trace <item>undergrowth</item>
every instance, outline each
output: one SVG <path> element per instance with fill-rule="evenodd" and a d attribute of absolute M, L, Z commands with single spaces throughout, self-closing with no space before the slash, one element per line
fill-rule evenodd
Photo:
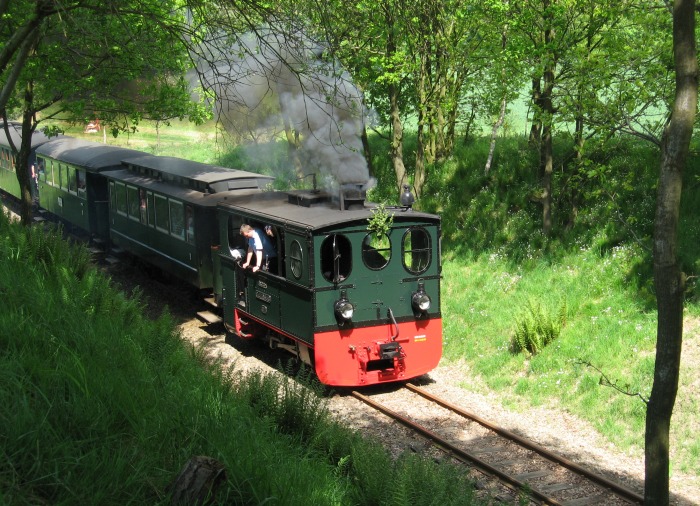
<path fill-rule="evenodd" d="M 72 246 L 57 233 L 43 234 L 42 230 L 11 224 L 5 216 L 0 217 L 0 292 L 4 301 L 0 321 L 0 504 L 121 504 L 170 504 L 169 485 L 192 456 L 205 455 L 220 460 L 226 471 L 225 481 L 216 495 L 216 504 L 405 505 L 414 504 L 473 504 L 472 487 L 459 470 L 411 455 L 393 459 L 382 446 L 332 421 L 323 397 L 316 394 L 319 387 L 302 374 L 298 379 L 287 376 L 241 375 L 232 367 L 209 363 L 202 350 L 188 348 L 177 333 L 175 321 L 165 312 L 156 321 L 146 318 L 141 300 L 128 297 L 90 266 L 83 246 Z"/>

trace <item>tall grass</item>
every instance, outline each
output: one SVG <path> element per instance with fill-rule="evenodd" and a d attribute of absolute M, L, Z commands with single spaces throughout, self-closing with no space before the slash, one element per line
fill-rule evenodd
<path fill-rule="evenodd" d="M 428 493 L 416 490 L 413 476 L 422 475 L 422 485 L 446 504 L 473 504 L 469 484 L 453 468 L 411 458 L 392 460 L 383 448 L 333 422 L 322 399 L 314 394 L 314 389 L 288 378 L 256 375 L 245 377 L 206 362 L 202 353 L 183 344 L 168 313 L 153 321 L 146 318 L 139 298 L 128 298 L 91 266 L 85 249 L 63 241 L 60 233 L 48 233 L 11 224 L 4 215 L 0 216 L 0 291 L 3 301 L 0 324 L 0 504 L 169 504 L 168 486 L 191 456 L 207 455 L 218 459 L 226 468 L 226 480 L 217 498 L 217 504 L 435 504 Z"/>

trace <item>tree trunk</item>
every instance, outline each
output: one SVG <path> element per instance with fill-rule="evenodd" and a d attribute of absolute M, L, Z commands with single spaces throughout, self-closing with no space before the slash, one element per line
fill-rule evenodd
<path fill-rule="evenodd" d="M 22 132 L 22 139 L 18 154 L 15 168 L 20 190 L 21 197 L 20 210 L 21 223 L 26 226 L 30 226 L 32 222 L 32 214 L 33 200 L 31 192 L 31 185 L 33 182 L 30 177 L 30 157 L 32 136 L 36 127 L 33 116 L 33 108 L 31 108 L 31 84 L 28 84 L 25 96 L 29 101 L 25 103 L 25 112 L 23 113 Z"/>
<path fill-rule="evenodd" d="M 394 84 L 389 85 L 390 103 L 390 115 L 392 127 L 391 147 L 390 152 L 392 162 L 396 176 L 397 192 L 400 192 L 401 188 L 407 181 L 406 170 L 403 159 L 403 129 L 401 121 L 398 100 L 398 87 Z"/>
<path fill-rule="evenodd" d="M 491 140 L 486 164 L 484 170 L 484 175 L 488 176 L 494 156 L 497 133 L 504 122 L 507 105 L 507 94 L 504 90 L 498 119 L 492 127 Z M 508 28 L 506 24 L 501 35 L 501 50 L 504 51 L 507 47 L 508 39 L 507 34 Z M 506 82 L 505 68 L 501 73 L 501 77 L 504 83 Z"/>
<path fill-rule="evenodd" d="M 391 132 L 390 155 L 396 178 L 397 195 L 399 195 L 403 186 L 407 181 L 407 177 L 406 170 L 403 159 L 403 126 L 401 121 L 399 101 L 399 86 L 396 82 L 390 81 L 388 88 L 390 109 L 389 112 L 391 124 Z M 383 6 L 387 31 L 387 39 L 386 56 L 389 60 L 394 57 L 397 51 L 394 30 L 394 13 L 391 5 L 385 3 Z"/>
<path fill-rule="evenodd" d="M 552 188 L 553 166 L 553 118 L 555 113 L 552 100 L 556 62 L 554 54 L 548 54 L 545 61 L 543 77 L 544 85 L 540 99 L 541 103 L 542 131 L 540 150 L 540 167 L 542 182 L 542 193 L 543 217 L 542 230 L 545 236 L 551 234 L 552 224 Z M 544 36 L 545 46 L 549 48 L 555 35 L 552 28 L 549 26 L 545 28 Z M 549 1 L 543 2 L 546 10 L 549 6 Z"/>
<path fill-rule="evenodd" d="M 415 169 L 413 185 L 415 196 L 418 199 L 422 193 L 422 188 L 425 181 L 426 161 L 426 130 L 428 102 L 426 91 L 426 86 L 427 74 L 429 65 L 426 61 L 426 56 L 421 56 L 421 64 L 420 73 L 417 84 L 417 102 L 418 115 L 416 139 L 416 152 Z"/>
<path fill-rule="evenodd" d="M 542 219 L 542 230 L 544 235 L 547 236 L 551 233 L 552 225 L 552 187 L 553 165 L 552 136 L 552 128 L 550 124 L 545 124 L 542 135 L 541 151 L 540 149 L 542 172 L 543 170 L 541 189 Z"/>
<path fill-rule="evenodd" d="M 502 125 L 504 121 L 507 104 L 507 98 L 505 94 L 504 95 L 501 102 L 501 106 L 499 116 L 497 120 L 492 127 L 491 138 L 488 155 L 484 170 L 484 175 L 488 176 L 494 156 L 496 140 L 498 131 Z"/>
<path fill-rule="evenodd" d="M 654 228 L 654 280 L 656 292 L 658 317 L 656 355 L 653 385 L 647 409 L 645 440 L 645 505 L 664 506 L 669 504 L 669 435 L 671 418 L 678 387 L 682 342 L 683 320 L 683 299 L 685 284 L 685 275 L 679 270 L 677 234 L 682 183 L 682 173 L 687 158 L 697 108 L 698 78 L 698 68 L 695 41 L 695 0 L 675 0 L 673 11 L 673 39 L 676 80 L 676 95 L 670 121 L 664 132 Z"/>
<path fill-rule="evenodd" d="M 535 78 L 532 78 L 531 100 L 533 105 L 533 118 L 528 141 L 531 145 L 535 145 L 539 144 L 541 137 L 542 124 L 541 123 L 541 82 L 539 77 Z"/>
<path fill-rule="evenodd" d="M 171 496 L 170 505 L 175 506 L 203 506 L 215 503 L 216 493 L 226 478 L 225 468 L 222 463 L 213 458 L 205 456 L 193 456 L 185 465 L 177 477 L 168 486 L 166 490 Z"/>
<path fill-rule="evenodd" d="M 422 193 L 422 189 L 425 181 L 425 174 L 426 170 L 425 165 L 425 141 L 424 114 L 421 110 L 419 114 L 417 136 L 414 181 L 413 185 L 416 198 L 419 198 Z"/>
<path fill-rule="evenodd" d="M 363 151 L 364 157 L 366 161 L 370 177 L 374 177 L 374 173 L 370 146 L 368 138 L 366 126 L 363 123 L 361 134 L 361 139 L 363 147 Z"/>

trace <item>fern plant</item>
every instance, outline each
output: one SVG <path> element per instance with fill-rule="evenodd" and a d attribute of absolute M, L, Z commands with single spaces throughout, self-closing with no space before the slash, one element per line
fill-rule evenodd
<path fill-rule="evenodd" d="M 534 355 L 538 353 L 561 334 L 562 329 L 566 323 L 566 302 L 564 301 L 557 312 L 556 316 L 552 316 L 543 309 L 540 303 L 530 300 L 527 304 L 526 310 L 516 319 L 514 333 L 511 343 L 511 347 L 514 353 L 518 353 L 522 351 L 526 351 Z"/>

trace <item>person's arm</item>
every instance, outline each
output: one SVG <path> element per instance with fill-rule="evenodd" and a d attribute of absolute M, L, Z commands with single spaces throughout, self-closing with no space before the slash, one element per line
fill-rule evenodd
<path fill-rule="evenodd" d="M 244 269 L 247 268 L 251 261 L 253 252 L 252 248 L 249 247 L 247 251 L 246 260 L 242 265 L 243 270 Z"/>
<path fill-rule="evenodd" d="M 255 252 L 256 260 L 256 264 L 252 269 L 253 272 L 255 272 L 260 269 L 260 268 L 262 264 L 262 256 L 263 258 L 262 250 L 256 250 Z"/>

